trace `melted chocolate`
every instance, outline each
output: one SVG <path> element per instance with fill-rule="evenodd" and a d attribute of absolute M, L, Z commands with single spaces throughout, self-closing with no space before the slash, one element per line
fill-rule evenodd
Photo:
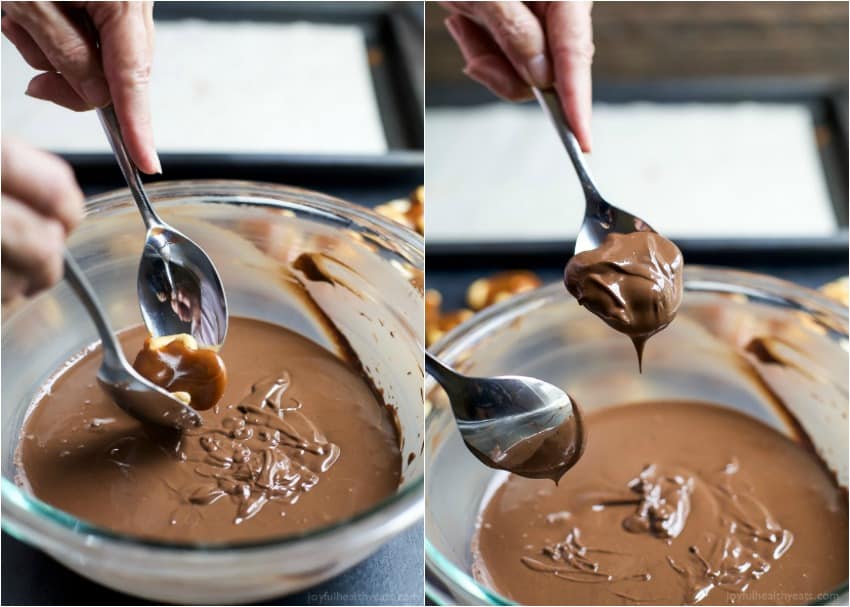
<path fill-rule="evenodd" d="M 566 267 L 565 280 L 568 291 L 586 308 L 616 330 L 630 337 L 634 343 L 641 367 L 643 349 L 648 338 L 666 327 L 674 318 L 682 300 L 683 292 L 682 272 L 683 260 L 681 253 L 674 244 L 655 232 L 639 231 L 626 234 L 610 233 L 598 248 L 580 253 L 571 258 Z"/>
<path fill-rule="evenodd" d="M 56 377 L 34 405 L 24 426 L 18 452 L 19 482 L 43 500 L 82 519 L 123 534 L 153 539 L 189 542 L 209 542 L 263 540 L 308 531 L 355 515 L 394 493 L 400 483 L 401 459 L 397 430 L 390 415 L 359 371 L 314 343 L 286 329 L 260 321 L 231 316 L 228 337 L 220 353 L 228 366 L 228 382 L 220 403 L 202 413 L 203 426 L 180 435 L 142 426 L 109 401 L 94 380 L 101 358 L 99 348 L 91 348 Z M 140 349 L 146 336 L 143 328 L 124 331 L 119 337 L 125 352 Z"/>
<path fill-rule="evenodd" d="M 764 424 L 726 407 L 694 402 L 650 402 L 604 409 L 586 416 L 585 423 L 596 439 L 588 444 L 586 453 L 558 486 L 511 475 L 501 484 L 485 507 L 473 541 L 474 577 L 511 599 L 528 604 L 676 604 L 705 602 L 711 604 L 783 604 L 814 601 L 819 594 L 831 591 L 846 579 L 848 564 L 848 498 L 814 454 Z"/>
<path fill-rule="evenodd" d="M 690 509 L 691 496 L 694 488 L 694 479 L 686 473 L 664 473 L 658 470 L 656 466 L 651 464 L 645 467 L 638 476 L 629 483 L 628 488 L 637 496 L 631 499 L 621 499 L 603 503 L 603 505 L 625 505 L 634 504 L 636 508 L 634 513 L 623 519 L 623 528 L 634 533 L 647 533 L 662 538 L 676 538 L 684 528 Z"/>
<path fill-rule="evenodd" d="M 160 346 L 156 342 L 164 339 L 147 337 L 143 347 L 136 356 L 133 366 L 141 375 L 169 392 L 184 392 L 190 395 L 190 406 L 197 410 L 206 410 L 216 404 L 224 393 L 227 381 L 226 369 L 222 359 L 215 350 L 208 348 L 189 347 L 185 340 L 176 336 L 171 336 L 176 338 Z"/>
<path fill-rule="evenodd" d="M 483 463 L 489 467 L 509 471 L 524 477 L 537 479 L 546 478 L 558 483 L 561 478 L 581 457 L 585 444 L 583 423 L 578 406 L 573 399 L 574 414 L 558 426 L 544 430 L 520 441 L 505 450 L 486 454 L 478 450 L 470 443 L 465 443 L 470 451 Z"/>

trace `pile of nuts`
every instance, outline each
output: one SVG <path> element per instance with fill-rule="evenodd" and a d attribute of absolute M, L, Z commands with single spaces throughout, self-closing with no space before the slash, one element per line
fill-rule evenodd
<path fill-rule="evenodd" d="M 468 287 L 466 297 L 468 306 L 474 311 L 478 311 L 518 294 L 536 289 L 542 284 L 540 278 L 531 271 L 523 270 L 501 272 L 490 277 L 477 279 Z"/>
<path fill-rule="evenodd" d="M 375 211 L 384 216 L 395 221 L 424 236 L 424 225 L 425 221 L 424 212 L 424 186 L 420 186 L 406 199 L 396 199 L 376 207 Z"/>
<path fill-rule="evenodd" d="M 835 280 L 822 286 L 819 290 L 826 296 L 847 306 L 848 304 L 848 277 L 844 277 Z"/>
<path fill-rule="evenodd" d="M 466 297 L 468 308 L 445 312 L 441 311 L 442 297 L 438 291 L 430 289 L 425 292 L 425 310 L 426 346 L 432 345 L 451 329 L 470 318 L 474 313 L 512 296 L 538 288 L 543 283 L 535 273 L 525 270 L 502 272 L 476 280 L 467 289 Z"/>
<path fill-rule="evenodd" d="M 443 313 L 441 310 L 442 296 L 437 290 L 429 289 L 425 293 L 425 336 L 426 346 L 429 346 L 437 341 L 447 332 L 459 324 L 469 319 L 475 312 L 468 309 L 461 309 Z"/>

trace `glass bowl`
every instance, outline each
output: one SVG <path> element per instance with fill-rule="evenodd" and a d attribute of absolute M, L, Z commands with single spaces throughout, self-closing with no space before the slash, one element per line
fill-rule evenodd
<path fill-rule="evenodd" d="M 818 293 L 787 282 L 755 274 L 688 265 L 685 274 L 685 299 L 676 320 L 647 343 L 642 374 L 638 374 L 635 352 L 631 342 L 582 309 L 559 283 L 520 295 L 485 310 L 448 334 L 431 351 L 466 374 L 487 376 L 513 374 L 534 376 L 567 389 L 586 413 L 605 407 L 654 399 L 678 399 L 708 401 L 738 409 L 794 437 L 801 426 L 843 487 L 847 487 L 848 415 L 848 310 Z M 431 407 L 426 419 L 426 568 L 441 584 L 426 584 L 428 596 L 436 603 L 512 605 L 511 601 L 478 582 L 471 575 L 471 540 L 485 494 L 498 473 L 485 467 L 465 449 L 442 391 L 428 376 L 425 387 Z M 752 335 L 781 330 L 784 337 L 811 355 L 806 371 L 819 377 L 828 393 L 786 403 L 793 417 L 775 403 L 760 380 L 740 371 L 747 363 L 739 351 Z M 812 600 L 847 604 L 847 583 Z"/>
<path fill-rule="evenodd" d="M 300 590 L 332 577 L 371 554 L 384 542 L 421 518 L 423 509 L 422 407 L 423 289 L 424 250 L 421 237 L 365 209 L 317 193 L 274 185 L 227 181 L 188 181 L 153 184 L 147 191 L 164 219 L 199 243 L 213 259 L 225 285 L 231 314 L 261 319 L 295 330 L 334 352 L 340 352 L 329 322 L 345 337 L 389 405 L 395 406 L 402 437 L 402 483 L 396 493 L 367 511 L 314 531 L 254 543 L 191 545 L 143 541 L 98 528 L 45 504 L 15 485 L 15 451 L 21 427 L 35 393 L 47 377 L 75 353 L 96 339 L 94 326 L 65 282 L 33 299 L 4 309 L 2 324 L 2 527 L 11 535 L 38 548 L 80 574 L 111 588 L 153 600 L 202 604 L 253 601 Z M 96 290 L 115 329 L 141 324 L 136 294 L 136 274 L 144 236 L 143 223 L 126 189 L 94 197 L 87 205 L 87 217 L 71 237 L 68 246 Z M 316 283 L 306 294 L 281 271 L 303 252 L 323 252 L 345 262 L 324 267 L 347 288 Z"/>

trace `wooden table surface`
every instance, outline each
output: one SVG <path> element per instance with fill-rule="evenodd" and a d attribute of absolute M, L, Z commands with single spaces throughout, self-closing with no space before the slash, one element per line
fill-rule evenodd
<path fill-rule="evenodd" d="M 718 77 L 800 77 L 847 81 L 848 69 L 848 2 L 752 2 L 597 2 L 593 8 L 595 53 L 593 70 L 595 80 L 609 82 Z M 439 4 L 430 2 L 426 5 L 426 82 L 431 85 L 463 80 L 461 56 L 443 24 L 446 12 Z"/>

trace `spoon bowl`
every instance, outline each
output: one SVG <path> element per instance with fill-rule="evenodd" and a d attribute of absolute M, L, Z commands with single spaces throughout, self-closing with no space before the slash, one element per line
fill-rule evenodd
<path fill-rule="evenodd" d="M 121 409 L 139 421 L 178 430 L 182 430 L 202 426 L 201 418 L 196 411 L 158 386 L 142 377 L 130 367 L 125 359 L 124 364 L 115 365 L 109 364 L 104 360 L 97 376 L 98 384 Z"/>
<path fill-rule="evenodd" d="M 155 336 L 173 335 L 183 333 L 191 334 L 203 346 L 218 348 L 223 344 L 227 330 L 228 313 L 226 298 L 220 277 L 212 261 L 199 245 L 159 218 L 145 192 L 138 172 L 125 147 L 117 117 L 111 105 L 98 110 L 98 115 L 119 165 L 148 230 L 139 268 L 137 290 L 142 317 L 149 332 Z"/>
<path fill-rule="evenodd" d="M 574 254 L 598 248 L 610 233 L 620 233 L 624 234 L 639 231 L 646 231 L 655 232 L 644 220 L 607 202 L 600 198 L 596 204 L 587 203 L 585 216 L 576 239 Z"/>
<path fill-rule="evenodd" d="M 476 378 L 464 376 L 451 369 L 426 352 L 426 369 L 440 384 L 446 392 L 460 432 L 465 444 L 476 457 L 490 467 L 507 470 L 532 478 L 550 478 L 556 481 L 577 462 L 584 448 L 585 438 L 580 410 L 570 397 L 558 387 L 534 378 L 518 376 L 506 376 L 491 378 Z"/>
<path fill-rule="evenodd" d="M 225 339 L 228 321 L 226 299 L 217 271 L 208 257 L 197 244 L 180 232 L 164 223 L 159 223 L 149 228 L 139 266 L 137 288 L 140 308 L 146 326 L 151 334 L 158 336 L 184 333 L 191 334 L 200 344 L 216 347 L 221 345 Z"/>

